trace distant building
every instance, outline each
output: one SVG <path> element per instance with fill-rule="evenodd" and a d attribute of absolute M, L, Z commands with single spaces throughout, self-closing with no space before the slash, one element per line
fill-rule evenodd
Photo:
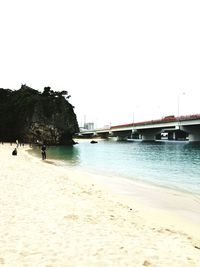
<path fill-rule="evenodd" d="M 94 123 L 90 123 L 92 122 L 88 123 L 84 123 L 84 129 L 90 130 L 94 130 Z"/>

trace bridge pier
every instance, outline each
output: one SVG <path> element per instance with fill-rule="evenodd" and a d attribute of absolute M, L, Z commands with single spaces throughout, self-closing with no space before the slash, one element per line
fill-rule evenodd
<path fill-rule="evenodd" d="M 156 139 L 156 137 L 154 133 L 145 133 L 147 134 L 142 134 L 142 141 L 155 141 Z"/>
<path fill-rule="evenodd" d="M 168 140 L 186 140 L 187 134 L 185 131 L 181 130 L 175 130 L 177 131 L 172 131 L 168 132 Z"/>
<path fill-rule="evenodd" d="M 160 129 L 147 129 L 149 130 L 145 129 L 147 130 L 138 131 L 142 136 L 142 141 L 155 141 L 156 139 L 156 135 L 160 134 L 162 130 Z"/>
<path fill-rule="evenodd" d="M 182 130 L 188 133 L 189 135 L 189 141 L 196 141 L 200 142 L 200 127 L 198 126 L 181 126 L 181 130 Z"/>
<path fill-rule="evenodd" d="M 200 133 L 195 132 L 197 133 L 192 132 L 194 133 L 189 133 L 189 141 L 200 141 Z"/>
<path fill-rule="evenodd" d="M 168 132 L 168 140 L 176 140 L 176 133 L 172 131 L 170 132 Z"/>

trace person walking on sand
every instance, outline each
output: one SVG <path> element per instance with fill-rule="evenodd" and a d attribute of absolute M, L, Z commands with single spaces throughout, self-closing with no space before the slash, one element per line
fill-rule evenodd
<path fill-rule="evenodd" d="M 46 158 L 46 148 L 45 144 L 43 144 L 41 150 L 42 156 L 42 160 L 45 160 Z"/>

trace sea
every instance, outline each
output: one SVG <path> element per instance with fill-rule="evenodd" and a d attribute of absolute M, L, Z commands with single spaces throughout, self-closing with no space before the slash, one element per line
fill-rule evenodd
<path fill-rule="evenodd" d="M 47 147 L 47 158 L 49 159 L 56 160 L 56 164 L 61 165 L 67 168 L 85 171 L 106 176 L 117 177 L 145 183 L 191 194 L 200 197 L 200 142 L 176 141 L 164 141 L 144 142 L 134 141 L 132 142 L 108 140 L 98 140 L 98 143 L 92 144 L 91 145 L 90 140 L 82 140 L 77 144 L 73 146 L 53 146 Z M 30 152 L 41 158 L 40 149 L 36 147 Z"/>

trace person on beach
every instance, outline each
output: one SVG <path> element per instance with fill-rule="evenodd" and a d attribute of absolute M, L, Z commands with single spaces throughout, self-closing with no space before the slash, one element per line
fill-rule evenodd
<path fill-rule="evenodd" d="M 12 155 L 17 155 L 17 149 L 15 148 L 12 153 Z"/>
<path fill-rule="evenodd" d="M 46 158 L 46 148 L 45 144 L 43 144 L 41 149 L 42 155 L 42 160 L 45 160 Z"/>
<path fill-rule="evenodd" d="M 19 144 L 18 140 L 16 140 L 16 143 L 18 149 Z"/>

